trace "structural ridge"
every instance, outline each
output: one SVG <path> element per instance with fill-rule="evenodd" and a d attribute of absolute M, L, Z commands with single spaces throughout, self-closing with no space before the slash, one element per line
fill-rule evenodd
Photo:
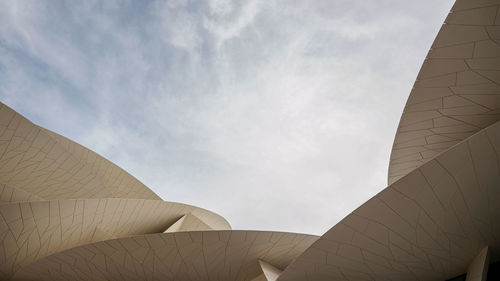
<path fill-rule="evenodd" d="M 234 230 L 222 216 L 196 206 L 164 201 L 136 178 L 100 155 L 60 135 L 34 124 L 4 104 L 0 104 L 0 280 L 33 281 L 76 281 L 209 280 L 232 281 L 412 280 L 482 280 L 499 280 L 500 270 L 495 269 L 500 257 L 500 121 L 500 0 L 457 0 L 431 47 L 408 98 L 396 133 L 390 160 L 388 178 L 389 186 L 359 207 L 320 237 L 304 234 L 267 231 Z"/>

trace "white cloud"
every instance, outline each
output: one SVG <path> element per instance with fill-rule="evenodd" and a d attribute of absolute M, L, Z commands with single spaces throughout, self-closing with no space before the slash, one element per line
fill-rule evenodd
<path fill-rule="evenodd" d="M 452 0 L 410 2 L 391 0 L 355 2 L 349 1 L 242 1 L 216 0 L 205 3 L 186 0 L 144 3 L 139 5 L 134 1 L 119 1 L 103 6 L 96 2 L 85 2 L 81 7 L 35 2 L 0 1 L 0 99 L 40 124 L 78 141 L 104 155 L 133 174 L 167 200 L 194 204 L 219 212 L 229 220 L 235 228 L 292 231 L 320 234 L 385 186 L 388 161 L 393 138 L 402 108 L 423 58 L 451 4 Z"/>
<path fill-rule="evenodd" d="M 210 13 L 217 16 L 222 15 L 226 15 L 230 13 L 234 10 L 234 3 L 230 0 L 210 0 L 209 3 Z"/>
<path fill-rule="evenodd" d="M 189 13 L 183 11 L 178 9 L 175 10 L 165 9 L 161 15 L 163 19 L 163 27 L 165 30 L 164 39 L 167 44 L 171 44 L 175 47 L 185 49 L 188 51 L 192 51 L 200 47 L 202 40 L 198 34 L 198 30 L 197 23 L 194 16 Z"/>
<path fill-rule="evenodd" d="M 238 9 L 234 9 L 232 1 L 224 0 L 216 0 L 214 1 L 210 1 L 210 14 L 205 16 L 203 19 L 203 25 L 206 30 L 215 37 L 216 45 L 218 48 L 226 41 L 239 36 L 242 31 L 253 23 L 255 17 L 259 14 L 262 4 L 261 0 L 244 1 Z"/>

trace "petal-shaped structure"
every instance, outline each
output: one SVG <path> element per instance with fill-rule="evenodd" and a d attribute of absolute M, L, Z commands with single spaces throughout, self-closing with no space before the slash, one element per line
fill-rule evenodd
<path fill-rule="evenodd" d="M 500 151 L 500 122 L 497 122 L 436 157 L 391 185 L 365 203 L 328 231 L 288 267 L 279 277 L 279 281 L 347 280 L 445 280 L 466 272 L 470 263 L 485 246 L 489 246 L 493 251 L 493 259 L 499 259 L 500 250 Z"/>
<path fill-rule="evenodd" d="M 431 159 L 441 152 L 456 144 L 484 128 L 500 120 L 500 20 L 498 13 L 500 0 L 457 0 L 435 40 L 425 60 L 406 104 L 395 138 L 390 161 L 388 180 L 390 184 Z"/>
<path fill-rule="evenodd" d="M 200 231 L 192 232 L 165 233 L 130 237 L 111 240 L 85 245 L 62 252 L 37 261 L 19 271 L 13 280 L 35 280 L 60 281 L 73 280 L 77 281 L 110 280 L 136 281 L 149 280 L 191 280 L 250 281 L 263 272 L 258 260 L 264 260 L 277 267 L 283 268 L 314 242 L 319 237 L 309 235 L 289 233 L 257 231 Z"/>
<path fill-rule="evenodd" d="M 0 280 L 50 280 L 100 281 L 109 280 L 247 280 L 252 281 L 387 280 L 486 280 L 489 263 L 500 260 L 500 125 L 500 0 L 457 0 L 429 52 L 407 101 L 394 142 L 389 169 L 389 186 L 357 209 L 321 237 L 291 233 L 256 231 L 232 231 L 228 222 L 220 216 L 207 210 L 183 204 L 163 201 L 147 187 L 122 169 L 90 150 L 53 132 L 35 125 L 3 104 L 0 110 Z"/>
<path fill-rule="evenodd" d="M 261 260 L 259 260 L 259 262 L 262 272 L 259 276 L 253 279 L 252 281 L 276 281 L 282 272 L 283 271 L 279 269 L 268 263 Z"/>
<path fill-rule="evenodd" d="M 160 199 L 154 192 L 125 171 L 96 153 L 51 131 L 42 128 L 34 124 L 4 104 L 0 104 L 0 182 L 29 193 L 43 199 L 80 198 L 109 198 L 113 197 L 147 199 Z"/>
<path fill-rule="evenodd" d="M 0 103 L 0 280 L 9 280 L 16 271 L 32 262 L 58 252 L 85 244 L 128 236 L 160 233 L 178 224 L 176 231 L 220 230 L 231 229 L 229 223 L 222 217 L 207 210 L 185 204 L 163 201 L 147 187 L 119 167 L 92 151 L 55 133 L 34 124 L 5 105 Z"/>
<path fill-rule="evenodd" d="M 8 278 L 21 267 L 48 255 L 83 244 L 119 237 L 152 233 L 160 233 L 185 216 L 195 217 L 200 223 L 184 225 L 183 231 L 214 229 L 231 229 L 229 223 L 222 217 L 209 211 L 196 207 L 184 204 L 156 200 L 107 198 L 103 199 L 58 200 L 19 202 L 0 205 L 0 229 L 4 230 L 1 237 L 2 246 L 0 250 L 0 279 L 4 280 Z"/>
<path fill-rule="evenodd" d="M 24 201 L 42 200 L 41 198 L 33 194 L 17 188 L 6 184 L 0 183 L 0 204 L 13 202 Z"/>
<path fill-rule="evenodd" d="M 467 272 L 467 280 L 485 280 L 490 258 L 494 261 L 500 260 L 500 228 L 497 223 L 500 219 L 500 9 L 500 0 L 457 0 L 431 48 L 412 90 L 401 119 L 395 139 L 389 167 L 389 186 L 333 227 L 283 271 L 277 280 L 446 280 Z"/>

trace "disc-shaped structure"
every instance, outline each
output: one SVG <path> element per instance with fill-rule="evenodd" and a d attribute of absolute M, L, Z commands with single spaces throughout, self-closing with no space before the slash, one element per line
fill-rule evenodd
<path fill-rule="evenodd" d="M 37 280 L 64 281 L 68 280 L 81 281 L 108 280 L 133 281 L 152 280 L 173 281 L 190 280 L 249 281 L 261 275 L 262 270 L 258 260 L 262 260 L 279 268 L 284 268 L 295 258 L 313 243 L 319 237 L 310 235 L 290 233 L 258 231 L 197 231 L 190 232 L 164 233 L 129 237 L 104 241 L 85 245 L 61 252 L 37 261 L 19 271 L 13 280 Z"/>
<path fill-rule="evenodd" d="M 231 228 L 228 222 L 220 216 L 207 210 L 184 204 L 154 200 L 114 198 L 105 199 L 74 199 L 43 201 L 35 201 L 0 204 L 0 252 L 0 279 L 5 280 L 11 277 L 19 268 L 39 259 L 57 252 L 87 243 L 127 236 L 162 232 L 182 218 L 187 215 L 203 223 L 193 224 L 183 224 L 183 231 L 204 230 L 227 230 Z"/>
<path fill-rule="evenodd" d="M 42 200 L 41 198 L 31 193 L 27 192 L 23 190 L 6 184 L 0 183 L 0 204 L 7 203 L 25 201 L 33 201 Z"/>
<path fill-rule="evenodd" d="M 474 135 L 431 160 L 394 183 L 372 198 L 328 231 L 288 267 L 279 277 L 278 281 L 367 280 L 438 280 L 442 281 L 464 273 L 475 256 L 488 245 L 492 251 L 492 260 L 498 260 L 500 256 L 500 153 L 500 121 Z"/>
<path fill-rule="evenodd" d="M 404 109 L 394 141 L 389 167 L 388 180 L 390 184 L 431 159 L 441 152 L 456 144 L 484 128 L 500 120 L 500 21 L 499 10 L 500 0 L 457 0 L 435 40 L 424 62 Z"/>
<path fill-rule="evenodd" d="M 364 204 L 320 237 L 302 234 L 260 231 L 231 231 L 229 223 L 222 217 L 207 210 L 179 203 L 164 202 L 147 187 L 125 171 L 96 153 L 64 137 L 34 124 L 5 105 L 0 103 L 0 280 L 55 281 L 218 280 L 278 281 L 365 280 L 446 280 L 467 272 L 467 280 L 485 280 L 489 262 L 500 260 L 500 117 L 500 0 L 457 0 L 433 44 L 427 56 L 408 99 L 395 138 L 389 166 L 389 186 Z"/>
<path fill-rule="evenodd" d="M 68 139 L 46 129 L 39 127 L 4 104 L 0 103 L 0 182 L 43 199 L 96 198 L 117 198 L 160 199 L 156 194 L 130 174 L 103 157 L 92 151 Z"/>

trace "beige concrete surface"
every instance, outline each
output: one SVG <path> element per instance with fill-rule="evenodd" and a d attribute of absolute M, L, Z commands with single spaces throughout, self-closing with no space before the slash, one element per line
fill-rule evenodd
<path fill-rule="evenodd" d="M 280 274 L 281 274 L 282 270 L 277 268 L 274 266 L 264 261 L 260 260 L 259 259 L 259 264 L 261 267 L 261 269 L 267 281 L 276 281 Z"/>
<path fill-rule="evenodd" d="M 147 187 L 125 171 L 94 152 L 60 135 L 37 126 L 5 105 L 0 103 L 0 280 L 60 280 L 83 281 L 126 280 L 245 280 L 262 281 L 381 280 L 385 281 L 408 280 L 442 281 L 468 272 L 468 280 L 484 280 L 489 260 L 500 261 L 500 92 L 500 0 L 458 0 L 447 17 L 426 58 L 405 106 L 395 138 L 389 166 L 389 186 L 365 203 L 320 237 L 301 234 L 258 231 L 230 231 L 230 224 L 219 215 L 193 206 L 163 201 Z"/>
<path fill-rule="evenodd" d="M 261 274 L 256 277 L 257 278 L 252 279 L 252 281 L 276 281 L 280 274 L 281 274 L 282 270 L 277 268 L 270 264 L 264 261 L 260 260 L 258 260 L 261 270 Z"/>
<path fill-rule="evenodd" d="M 0 103 L 0 182 L 24 191 L 43 199 L 80 198 L 110 198 L 114 197 L 146 199 L 160 199 L 157 195 L 131 175 L 98 154 L 67 139 L 34 124 L 4 104 Z"/>
<path fill-rule="evenodd" d="M 404 109 L 394 142 L 390 161 L 388 179 L 390 184 L 430 160 L 438 154 L 484 128 L 500 120 L 500 17 L 498 13 L 500 0 L 457 0 L 435 40 L 424 62 Z"/>
<path fill-rule="evenodd" d="M 467 272 L 466 277 L 466 281 L 487 281 L 487 274 L 490 261 L 489 246 L 485 246 L 474 259 L 469 266 Z"/>
<path fill-rule="evenodd" d="M 259 260 L 264 260 L 278 267 L 284 268 L 295 258 L 314 242 L 319 237 L 309 235 L 289 233 L 257 231 L 196 231 L 192 232 L 164 233 L 121 238 L 89 244 L 67 250 L 39 260 L 20 270 L 13 280 L 48 280 L 52 281 L 115 280 L 130 281 L 155 280 L 172 281 L 189 280 L 225 280 L 230 281 L 251 280 L 263 273 Z"/>
<path fill-rule="evenodd" d="M 29 193 L 25 191 L 12 186 L 6 184 L 0 183 L 0 204 L 7 203 L 23 201 L 31 201 L 42 200 L 41 198 L 33 194 Z"/>
<path fill-rule="evenodd" d="M 198 230 L 212 230 L 213 228 L 208 225 L 200 219 L 194 215 L 192 214 L 186 214 L 179 219 L 165 230 L 164 233 L 177 232 L 185 231 Z M 225 229 L 229 229 L 231 228 L 227 228 Z"/>
<path fill-rule="evenodd" d="M 214 229 L 223 230 L 231 229 L 226 220 L 218 215 L 206 210 L 185 204 L 155 200 L 114 198 L 105 199 L 91 199 L 39 201 L 21 202 L 0 205 L 0 280 L 6 280 L 21 267 L 41 258 L 63 250 L 87 243 L 127 236 L 161 232 L 185 216 L 196 218 L 197 223 L 190 223 L 182 225 L 182 231 Z"/>
<path fill-rule="evenodd" d="M 467 272 L 470 263 L 487 244 L 491 247 L 493 260 L 498 260 L 500 252 L 500 161 L 500 122 L 497 122 L 434 158 L 394 183 L 369 200 L 328 231 L 279 275 L 279 281 L 362 280 L 436 280 L 443 281 Z"/>

